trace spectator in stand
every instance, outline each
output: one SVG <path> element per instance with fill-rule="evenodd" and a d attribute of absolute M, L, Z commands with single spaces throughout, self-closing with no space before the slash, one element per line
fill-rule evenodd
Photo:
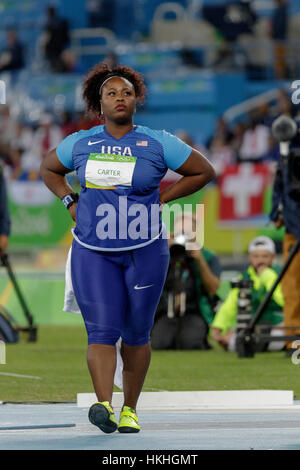
<path fill-rule="evenodd" d="M 118 64 L 118 58 L 117 54 L 113 51 L 111 52 L 110 52 L 104 60 L 105 63 L 111 68 L 113 68 L 117 66 Z"/>
<path fill-rule="evenodd" d="M 101 14 L 100 16 L 101 6 L 102 0 L 86 0 L 86 10 L 88 15 L 89 25 L 90 28 L 97 27 L 99 27 L 101 23 Z"/>
<path fill-rule="evenodd" d="M 78 59 L 76 55 L 72 49 L 65 49 L 61 54 L 61 65 L 60 63 L 61 70 L 59 69 L 57 70 L 63 73 L 67 73 L 82 74 L 86 71 L 82 63 Z"/>
<path fill-rule="evenodd" d="M 61 56 L 62 52 L 68 44 L 69 40 L 69 28 L 68 23 L 65 19 L 58 16 L 54 7 L 51 6 L 47 8 L 47 18 L 46 23 L 44 29 L 43 41 L 45 58 L 49 62 L 50 66 L 53 71 L 59 71 L 62 66 L 62 61 Z"/>
<path fill-rule="evenodd" d="M 0 57 L 0 72 L 5 71 L 12 71 L 19 70 L 24 67 L 24 47 L 18 38 L 16 31 L 13 29 L 7 30 L 6 39 L 7 44 L 2 51 Z"/>
<path fill-rule="evenodd" d="M 278 161 L 280 157 L 280 149 L 278 141 L 273 137 L 271 133 L 270 132 L 269 139 L 269 150 L 268 152 L 265 156 L 263 160 L 267 162 L 278 162 Z"/>
<path fill-rule="evenodd" d="M 224 170 L 227 165 L 234 164 L 236 160 L 236 156 L 234 151 L 231 145 L 231 142 L 233 135 L 226 122 L 221 116 L 217 121 L 215 130 L 213 135 L 207 142 L 209 153 L 209 158 L 213 164 L 215 168 L 217 175 L 220 175 Z"/>
<path fill-rule="evenodd" d="M 238 42 L 234 44 L 234 43 L 224 41 L 220 46 L 217 52 L 217 57 L 212 65 L 213 69 L 217 71 L 221 71 L 244 70 L 249 61 L 249 59 L 246 52 L 241 46 Z"/>
<path fill-rule="evenodd" d="M 96 118 L 90 115 L 89 113 L 85 112 L 80 112 L 76 121 L 77 122 L 76 131 L 83 130 L 87 130 L 94 126 L 101 124 L 101 122 L 100 118 Z"/>
<path fill-rule="evenodd" d="M 213 140 L 221 138 L 223 140 L 227 143 L 229 143 L 232 138 L 232 133 L 223 117 L 219 117 L 216 123 L 216 127 L 213 135 L 206 143 L 207 148 L 210 149 L 211 143 L 212 145 Z"/>
<path fill-rule="evenodd" d="M 54 148 L 60 143 L 63 138 L 63 133 L 59 126 L 55 124 L 52 115 L 48 113 L 44 113 L 41 117 L 39 122 L 39 126 L 34 135 L 34 146 L 42 160 L 48 152 Z M 40 160 L 39 164 L 42 162 Z"/>
<path fill-rule="evenodd" d="M 283 79 L 287 78 L 288 74 L 286 59 L 287 48 L 285 42 L 288 37 L 288 0 L 274 0 L 275 7 L 273 13 L 270 24 L 269 35 L 273 38 L 274 42 L 275 70 L 275 75 L 277 79 Z"/>
<path fill-rule="evenodd" d="M 290 117 L 293 118 L 297 115 L 298 109 L 293 103 L 290 96 L 289 95 L 285 90 L 281 89 L 278 92 L 277 104 L 275 108 L 275 118 L 282 114 L 285 114 Z"/>
<path fill-rule="evenodd" d="M 263 159 L 268 153 L 270 149 L 270 129 L 267 125 L 262 124 L 257 116 L 256 111 L 250 114 L 250 120 L 249 125 L 244 134 L 242 142 L 239 153 L 239 162 L 252 161 L 262 161 Z"/>
<path fill-rule="evenodd" d="M 76 132 L 76 125 L 72 118 L 72 114 L 67 110 L 63 110 L 60 116 L 60 127 L 64 137 L 75 132 Z"/>
<path fill-rule="evenodd" d="M 89 26 L 90 28 L 98 27 L 102 27 L 107 28 L 113 30 L 114 28 L 114 20 L 116 3 L 115 0 L 86 0 L 86 9 L 88 14 Z"/>
<path fill-rule="evenodd" d="M 33 131 L 31 127 L 25 124 L 21 121 L 18 121 L 16 125 L 15 134 L 11 144 L 10 154 L 12 170 L 10 174 L 10 179 L 17 179 L 21 175 L 24 170 L 29 171 L 32 169 L 37 169 L 37 165 L 33 165 L 36 159 L 35 151 L 33 143 Z"/>
<path fill-rule="evenodd" d="M 209 158 L 215 169 L 216 173 L 218 176 L 224 172 L 226 166 L 236 163 L 236 155 L 233 148 L 230 143 L 225 140 L 227 139 L 223 136 L 218 137 L 218 136 L 213 139 L 209 151 Z"/>
<path fill-rule="evenodd" d="M 256 124 L 260 124 L 271 128 L 273 120 L 272 113 L 270 106 L 268 102 L 263 102 L 256 108 L 255 115 Z M 279 145 L 272 135 L 270 131 L 268 139 L 268 150 L 264 156 L 262 161 L 278 161 L 279 155 Z M 282 97 L 280 91 L 279 96 L 283 101 L 282 106 L 286 108 L 287 105 L 290 110 L 290 104 L 288 99 L 286 99 L 286 95 L 284 91 Z"/>
<path fill-rule="evenodd" d="M 243 141 L 243 137 L 245 132 L 245 125 L 243 122 L 239 122 L 233 127 L 232 132 L 232 138 L 230 142 L 231 147 L 235 155 L 237 162 L 239 159 L 239 152 Z"/>
<path fill-rule="evenodd" d="M 16 123 L 15 119 L 11 116 L 10 108 L 6 105 L 2 105 L 0 108 L 0 153 L 2 157 L 9 154 L 11 142 L 15 134 L 16 128 Z"/>
<path fill-rule="evenodd" d="M 52 116 L 45 112 L 41 117 L 38 125 L 35 131 L 28 125 L 21 121 L 14 122 L 10 134 L 9 143 L 5 145 L 6 153 L 5 163 L 10 167 L 10 179 L 17 179 L 23 172 L 39 171 L 41 161 L 47 151 L 57 145 L 63 138 L 69 127 L 71 133 L 76 129 L 76 125 L 71 120 L 67 112 L 62 117 L 64 124 L 61 128 L 55 124 Z M 9 130 L 8 110 L 4 112 L 6 128 Z"/>
<path fill-rule="evenodd" d="M 0 157 L 2 161 L 14 171 L 21 164 L 14 159 L 11 153 L 11 145 L 13 141 L 14 137 L 16 133 L 16 121 L 11 114 L 10 109 L 7 105 L 2 105 L 0 108 Z"/>
<path fill-rule="evenodd" d="M 175 135 L 188 145 L 192 146 L 192 147 L 197 149 L 200 153 L 202 152 L 203 154 L 207 153 L 207 149 L 202 145 L 198 143 L 195 143 L 195 142 L 191 135 L 185 130 L 180 129 L 175 132 Z"/>
<path fill-rule="evenodd" d="M 255 111 L 255 118 L 257 122 L 258 123 L 263 124 L 269 126 L 271 125 L 271 111 L 270 106 L 268 102 L 263 102 L 259 105 L 258 105 Z"/>

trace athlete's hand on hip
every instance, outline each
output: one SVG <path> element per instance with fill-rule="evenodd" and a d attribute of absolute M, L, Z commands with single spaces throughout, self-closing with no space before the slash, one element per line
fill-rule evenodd
<path fill-rule="evenodd" d="M 73 203 L 68 210 L 69 210 L 69 212 L 73 220 L 76 221 L 76 211 L 77 203 Z"/>

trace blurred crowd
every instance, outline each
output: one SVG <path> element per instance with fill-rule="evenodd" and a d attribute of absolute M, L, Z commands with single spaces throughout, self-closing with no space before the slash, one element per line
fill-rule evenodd
<path fill-rule="evenodd" d="M 204 153 L 210 159 L 214 166 L 218 175 L 222 174 L 226 166 L 246 162 L 277 162 L 279 157 L 279 145 L 272 135 L 271 128 L 273 122 L 279 115 L 284 114 L 294 118 L 300 115 L 298 108 L 292 103 L 291 98 L 284 90 L 279 90 L 274 104 L 263 102 L 249 113 L 246 118 L 230 126 L 222 117 L 217 120 L 215 130 L 212 136 L 205 144 L 206 149 Z"/>
<path fill-rule="evenodd" d="M 199 142 L 191 137 L 188 130 L 177 131 L 177 136 L 190 145 L 196 148 L 210 160 L 216 169 L 217 175 L 221 175 L 227 166 L 245 162 L 277 162 L 279 157 L 279 145 L 272 135 L 271 126 L 275 118 L 281 114 L 286 114 L 294 118 L 299 115 L 299 110 L 292 102 L 290 96 L 283 90 L 279 90 L 277 99 L 273 104 L 263 103 L 248 114 L 245 119 L 232 125 L 228 124 L 224 118 L 220 117 L 217 121 L 213 135 L 205 142 Z M 55 116 L 49 112 L 42 113 L 38 122 L 29 123 L 12 115 L 8 105 L 0 107 L 0 157 L 7 167 L 10 179 L 19 179 L 25 174 L 38 172 L 42 160 L 48 151 L 56 147 L 65 136 L 82 129 L 87 129 L 101 122 L 94 118 L 90 118 L 83 113 L 72 113 L 66 110 Z"/>
<path fill-rule="evenodd" d="M 287 42 L 290 38 L 289 13 L 289 0 L 273 0 L 273 12 L 267 21 L 258 17 L 252 2 L 248 0 L 234 0 L 226 5 L 203 7 L 200 15 L 208 28 L 214 31 L 214 40 L 215 51 L 213 55 L 213 60 L 205 63 L 186 45 L 182 52 L 182 62 L 187 65 L 199 67 L 208 66 L 216 70 L 243 70 L 251 77 L 267 78 L 267 70 L 271 63 L 272 78 L 283 79 L 288 78 L 294 74 L 298 61 L 298 53 L 292 60 L 295 64 L 291 64 L 291 48 Z M 39 57 L 39 61 L 43 61 L 48 70 L 57 73 L 85 73 L 85 66 L 71 46 L 71 27 L 67 19 L 61 16 L 53 6 L 49 6 L 45 12 L 45 18 L 42 32 L 36 44 Z M 29 54 L 28 46 L 22 42 L 16 30 L 12 28 L 6 32 L 6 43 L 0 52 L 0 71 L 7 71 L 19 70 L 26 67 Z M 87 10 L 90 28 L 97 27 L 116 29 L 113 19 L 116 8 L 117 2 L 102 0 L 88 0 L 87 5 Z M 253 54 L 253 39 L 259 41 L 261 51 Z M 265 50 L 263 59 L 257 61 L 259 54 Z M 273 45 L 269 51 L 269 40 Z M 30 49 L 31 56 L 33 48 L 31 44 Z M 200 11 L 194 14 L 199 17 Z M 137 31 L 139 26 L 135 20 Z M 179 41 L 184 38 L 177 37 Z M 113 31 L 118 35 L 119 31 Z"/>
<path fill-rule="evenodd" d="M 95 125 L 100 124 L 98 120 L 91 119 L 83 113 L 78 113 L 74 115 L 67 111 L 62 111 L 59 116 L 55 116 L 49 112 L 45 112 L 41 114 L 39 121 L 32 124 L 17 118 L 13 116 L 8 106 L 1 106 L 0 111 L 0 158 L 5 165 L 7 174 L 10 179 L 37 178 L 40 165 L 47 152 L 54 148 L 68 135 L 82 129 L 87 129 Z"/>
<path fill-rule="evenodd" d="M 263 102 L 240 120 L 231 125 L 221 116 L 217 121 L 213 135 L 205 142 L 199 142 L 196 136 L 190 136 L 188 128 L 180 132 L 179 137 L 199 150 L 211 160 L 218 175 L 222 174 L 227 165 L 250 161 L 255 162 L 277 161 L 279 154 L 278 144 L 272 136 L 271 127 L 274 118 L 283 113 L 295 117 L 299 111 L 285 91 L 279 90 L 277 99 L 271 104 Z M 29 123 L 13 116 L 8 106 L 0 106 L 0 156 L 9 168 L 9 174 L 12 179 L 20 178 L 24 172 L 37 172 L 42 159 L 48 151 L 56 147 L 65 136 L 83 128 L 88 128 L 98 123 L 79 114 L 66 110 L 55 116 L 49 112 L 41 114 L 39 122 Z M 62 73 L 67 72 L 84 73 L 82 65 L 70 47 L 70 33 L 68 21 L 59 15 L 54 7 L 50 6 L 46 9 L 43 32 L 38 43 L 45 63 L 50 71 Z M 284 42 L 288 36 L 288 0 L 274 0 L 274 11 L 266 34 L 275 41 L 277 49 L 275 65 L 279 76 L 284 77 Z M 26 48 L 20 40 L 16 31 L 11 29 L 7 31 L 6 44 L 0 52 L 0 72 L 19 70 L 26 66 Z M 238 50 L 232 47 L 235 41 L 225 34 L 233 34 L 231 29 L 222 28 L 222 19 L 221 23 L 213 25 L 222 32 L 219 42 L 221 54 L 214 65 L 217 69 L 228 66 L 234 70 L 231 53 Z M 242 29 L 247 26 L 250 34 L 254 33 L 255 16 L 250 2 L 241 2 L 242 14 L 250 18 L 239 32 L 246 32 Z M 103 16 L 95 15 L 95 9 L 99 10 L 103 2 L 89 2 L 89 6 L 98 22 L 104 21 Z M 107 62 L 112 65 L 117 63 L 117 56 L 112 53 L 107 56 Z M 209 9 L 204 12 L 210 22 Z M 238 60 L 239 66 L 248 62 Z M 233 14 L 233 10 L 229 9 L 226 14 Z M 91 27 L 102 25 L 93 23 Z M 212 21 L 217 21 L 213 16 Z"/>
<path fill-rule="evenodd" d="M 75 53 L 70 47 L 70 28 L 67 20 L 59 15 L 53 6 L 50 6 L 46 9 L 44 26 L 36 45 L 36 50 L 34 51 L 31 44 L 29 52 L 27 45 L 20 38 L 17 30 L 13 27 L 7 28 L 5 43 L 3 47 L 0 51 L 0 72 L 8 71 L 12 72 L 20 70 L 26 67 L 29 54 L 38 53 L 39 59 L 48 70 L 49 72 L 62 73 L 85 73 L 84 68 Z"/>

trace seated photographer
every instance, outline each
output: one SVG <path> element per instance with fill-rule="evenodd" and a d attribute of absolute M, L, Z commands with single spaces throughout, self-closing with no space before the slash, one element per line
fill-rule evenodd
<path fill-rule="evenodd" d="M 212 338 L 216 341 L 226 350 L 235 351 L 236 329 L 239 305 L 239 297 L 242 284 L 247 280 L 251 280 L 252 287 L 249 287 L 249 299 L 251 315 L 254 315 L 258 307 L 264 298 L 266 294 L 272 287 L 276 279 L 278 274 L 272 265 L 275 255 L 275 244 L 269 237 L 262 236 L 254 238 L 249 245 L 248 254 L 250 265 L 247 272 L 241 274 L 241 282 L 231 283 L 238 286 L 231 289 L 227 297 L 216 314 L 212 323 Z M 258 324 L 268 326 L 270 334 L 279 335 L 283 335 L 282 330 L 276 329 L 276 325 L 282 326 L 283 322 L 283 314 L 282 309 L 284 300 L 280 283 L 275 290 L 269 303 Z M 285 342 L 281 342 L 261 343 L 257 343 L 256 348 L 257 351 L 272 350 L 282 350 Z M 242 300 L 245 305 L 245 299 Z"/>
<path fill-rule="evenodd" d="M 152 349 L 196 349 L 203 350 L 211 348 L 207 340 L 208 331 L 214 315 L 214 303 L 220 282 L 220 264 L 218 258 L 210 251 L 200 247 L 196 241 L 196 236 L 192 239 L 189 234 L 175 235 L 179 233 L 176 229 L 176 218 L 174 224 L 174 234 L 171 234 L 169 242 L 170 250 L 170 260 L 168 274 L 157 310 L 151 336 L 151 343 Z M 195 227 L 196 221 L 195 217 L 191 216 L 192 222 Z M 190 216 L 184 215 L 185 219 Z"/>

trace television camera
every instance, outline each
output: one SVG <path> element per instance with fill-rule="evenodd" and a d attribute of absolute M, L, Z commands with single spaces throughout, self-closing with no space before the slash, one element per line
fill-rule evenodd
<path fill-rule="evenodd" d="M 280 150 L 280 156 L 283 160 L 283 164 L 288 165 L 288 192 L 291 198 L 300 203 L 300 121 L 283 114 L 273 121 L 272 128 L 272 133 L 275 139 L 279 142 Z M 262 316 L 276 288 L 282 279 L 300 247 L 300 240 L 298 240 L 291 250 L 288 257 L 271 289 L 268 292 L 255 313 L 243 328 L 237 332 L 236 348 L 239 357 L 254 357 L 255 353 L 255 344 L 257 340 L 272 341 L 292 341 L 300 338 L 300 335 L 290 335 L 275 337 L 268 334 L 259 334 L 254 332 L 255 327 Z M 280 329 L 287 329 L 285 326 Z M 293 327 L 288 327 L 289 330 Z"/>

